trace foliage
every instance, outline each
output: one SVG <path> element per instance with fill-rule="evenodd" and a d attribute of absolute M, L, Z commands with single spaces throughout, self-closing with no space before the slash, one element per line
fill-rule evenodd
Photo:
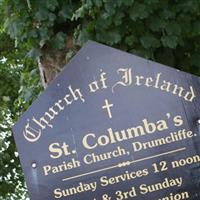
<path fill-rule="evenodd" d="M 69 35 L 73 35 L 80 46 L 89 39 L 91 39 L 120 48 L 129 52 L 143 56 L 150 59 L 198 74 L 200 65 L 200 57 L 199 53 L 200 47 L 200 2 L 197 0 L 184 0 L 180 1 L 162 0 L 150 0 L 146 1 L 138 0 L 87 0 L 77 1 L 67 0 L 63 1 L 53 0 L 46 0 L 42 1 L 38 0 L 31 1 L 11 0 L 3 1 L 6 12 L 5 24 L 6 30 L 16 43 L 27 43 L 32 50 L 29 55 L 35 57 L 40 56 L 42 47 L 46 46 L 61 49 L 65 49 L 65 42 Z M 23 10 L 23 12 L 18 11 Z"/>
<path fill-rule="evenodd" d="M 0 198 L 5 200 L 10 199 L 25 199 L 25 190 L 24 179 L 20 165 L 19 160 L 11 130 L 12 125 L 17 119 L 28 107 L 31 103 L 34 98 L 38 95 L 41 89 L 38 70 L 36 70 L 33 61 L 25 58 L 19 49 L 12 51 L 11 54 L 7 53 L 7 58 L 0 56 L 0 176 Z"/>
<path fill-rule="evenodd" d="M 14 141 L 11 130 L 12 125 L 18 118 L 28 107 L 41 90 L 39 74 L 34 61 L 25 56 L 27 51 L 26 45 L 22 45 L 16 49 L 15 43 L 5 32 L 2 28 L 2 24 L 0 24 L 0 39 L 1 43 L 0 48 L 0 200 L 26 199 L 26 193 L 23 174 L 19 162 L 19 158 L 16 149 Z"/>
<path fill-rule="evenodd" d="M 77 10 L 74 16 L 74 18 L 82 19 L 84 22 L 79 29 L 79 40 L 83 43 L 89 38 L 114 46 L 118 47 L 126 51 L 178 68 L 187 71 L 199 74 L 200 72 L 200 2 L 197 0 L 169 1 L 171 0 L 150 0 L 146 1 L 136 0 L 130 0 L 126 1 L 120 0 L 112 0 L 96 1 L 84 0 L 81 9 Z M 88 18 L 88 22 L 84 20 Z"/>
<path fill-rule="evenodd" d="M 44 49 L 55 49 L 64 51 L 71 54 L 66 48 L 66 44 L 69 38 L 73 37 L 75 45 L 81 46 L 89 39 L 95 40 L 150 59 L 199 75 L 200 75 L 200 0 L 150 0 L 146 1 L 138 0 L 35 0 L 0 0 L 0 15 L 1 19 L 0 24 L 0 128 L 0 199 L 23 199 L 24 187 L 23 177 L 19 163 L 19 159 L 15 155 L 16 150 L 11 132 L 11 126 L 37 96 L 41 90 L 41 86 L 39 78 L 39 72 L 35 61 L 30 59 L 29 56 L 35 59 L 45 53 Z"/>

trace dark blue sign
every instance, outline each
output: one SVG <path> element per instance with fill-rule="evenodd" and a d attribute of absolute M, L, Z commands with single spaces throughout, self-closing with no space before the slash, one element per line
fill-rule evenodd
<path fill-rule="evenodd" d="M 88 42 L 78 53 L 66 67 L 63 71 L 34 103 L 13 128 L 16 142 L 30 195 L 31 200 L 79 199 L 92 200 L 123 200 L 128 199 L 145 200 L 176 200 L 185 199 L 196 200 L 200 199 L 200 117 L 200 78 L 124 52 L 93 42 Z"/>

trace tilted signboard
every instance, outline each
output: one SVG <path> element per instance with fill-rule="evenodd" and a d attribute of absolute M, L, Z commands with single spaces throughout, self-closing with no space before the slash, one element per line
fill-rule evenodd
<path fill-rule="evenodd" d="M 200 120 L 200 78 L 136 56 L 90 41 L 83 47 L 62 72 L 25 113 L 13 128 L 14 135 L 28 187 L 31 200 L 79 199 L 92 200 L 122 200 L 126 199 L 147 200 L 151 199 L 155 200 L 200 199 L 200 157 L 199 153 L 200 147 Z"/>

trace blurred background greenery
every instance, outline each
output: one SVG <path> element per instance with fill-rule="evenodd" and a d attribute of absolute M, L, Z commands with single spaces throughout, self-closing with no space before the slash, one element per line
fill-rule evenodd
<path fill-rule="evenodd" d="M 123 50 L 200 76 L 200 0 L 41 0 L 0 0 L 0 15 L 1 19 L 0 24 L 0 200 L 15 199 L 23 200 L 28 198 L 24 179 L 15 145 L 11 131 L 12 126 L 23 112 L 29 107 L 31 103 L 38 95 L 62 69 L 63 65 L 68 61 L 88 39 L 94 40 Z"/>

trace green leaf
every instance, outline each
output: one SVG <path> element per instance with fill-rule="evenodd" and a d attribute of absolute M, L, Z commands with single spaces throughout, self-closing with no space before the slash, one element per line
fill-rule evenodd
<path fill-rule="evenodd" d="M 89 32 L 88 32 L 84 29 L 80 31 L 78 36 L 77 41 L 78 45 L 82 46 L 85 42 L 87 42 L 90 37 L 89 36 Z"/>
<path fill-rule="evenodd" d="M 135 36 L 133 35 L 129 35 L 131 36 L 126 37 L 125 41 L 127 45 L 128 44 L 130 46 L 132 46 L 137 40 Z"/>
<path fill-rule="evenodd" d="M 195 54 L 191 57 L 191 61 L 192 65 L 196 66 L 200 66 L 200 55 L 196 53 L 197 54 Z"/>
<path fill-rule="evenodd" d="M 11 100 L 9 96 L 3 96 L 2 98 L 4 102 L 9 102 Z"/>
<path fill-rule="evenodd" d="M 193 34 L 196 35 L 200 35 L 200 22 L 198 21 L 194 23 L 193 26 Z"/>
<path fill-rule="evenodd" d="M 31 38 L 37 38 L 38 36 L 37 31 L 35 29 L 31 29 L 29 33 L 28 32 L 28 37 Z"/>
<path fill-rule="evenodd" d="M 110 38 L 111 36 L 112 38 L 111 42 L 112 41 L 111 43 L 113 44 L 117 43 L 121 41 L 121 36 L 119 32 L 117 31 L 113 31 L 108 33 L 110 34 Z"/>
<path fill-rule="evenodd" d="M 157 48 L 160 47 L 160 43 L 158 39 L 156 39 L 153 35 L 149 34 L 144 35 L 146 36 L 142 36 L 140 40 L 143 47 L 147 49 L 153 47 L 153 48 Z"/>
<path fill-rule="evenodd" d="M 93 0 L 93 1 L 96 7 L 97 6 L 98 8 L 102 7 L 103 4 L 101 0 Z"/>
<path fill-rule="evenodd" d="M 24 99 L 26 102 L 30 102 L 32 98 L 32 93 L 30 89 L 29 89 L 25 91 L 24 92 Z"/>
<path fill-rule="evenodd" d="M 117 1 L 115 0 L 108 0 L 110 1 L 106 1 L 106 3 L 104 5 L 106 13 L 110 16 L 113 16 L 115 14 L 117 5 Z"/>
<path fill-rule="evenodd" d="M 72 22 L 74 20 L 78 20 L 79 18 L 83 18 L 85 13 L 87 9 L 87 5 L 85 5 L 77 9 L 75 13 L 74 13 L 72 17 Z"/>
<path fill-rule="evenodd" d="M 158 16 L 153 16 L 148 23 L 149 23 L 149 26 L 152 31 L 158 31 L 162 30 L 165 26 L 166 23 L 165 20 L 162 19 L 157 17 Z"/>
<path fill-rule="evenodd" d="M 38 29 L 38 30 L 40 37 L 41 40 L 48 40 L 50 36 L 48 35 L 50 34 L 48 28 L 46 27 L 42 27 Z"/>
<path fill-rule="evenodd" d="M 28 56 L 34 59 L 36 59 L 42 55 L 41 52 L 41 50 L 37 48 L 34 48 L 30 50 L 27 54 Z"/>
<path fill-rule="evenodd" d="M 23 25 L 22 24 L 20 21 L 16 20 L 14 16 L 11 18 L 6 20 L 4 24 L 4 28 L 6 29 L 8 33 L 11 37 L 11 38 L 16 39 L 19 35 L 21 29 Z"/>
<path fill-rule="evenodd" d="M 118 26 L 122 24 L 123 20 L 123 19 L 125 15 L 122 13 L 119 14 L 118 12 L 117 14 L 113 19 L 115 25 Z"/>
<path fill-rule="evenodd" d="M 46 6 L 49 10 L 54 11 L 55 11 L 55 10 L 58 6 L 59 5 L 57 0 L 47 0 L 46 2 Z"/>
<path fill-rule="evenodd" d="M 180 35 L 181 33 L 181 28 L 179 24 L 175 22 L 169 22 L 166 26 L 165 28 L 167 33 L 169 34 L 167 35 Z"/>
<path fill-rule="evenodd" d="M 148 17 L 148 13 L 144 4 L 134 3 L 136 4 L 134 4 L 132 9 L 130 9 L 129 14 L 130 18 L 134 21 L 138 19 L 139 17 L 139 19 L 143 19 Z"/>
<path fill-rule="evenodd" d="M 49 21 L 54 22 L 56 19 L 56 15 L 52 13 L 49 13 Z"/>
<path fill-rule="evenodd" d="M 39 21 L 42 21 L 47 20 L 49 15 L 49 11 L 48 10 L 44 8 L 40 8 L 39 11 L 38 10 L 35 14 L 35 19 Z"/>
<path fill-rule="evenodd" d="M 103 33 L 99 33 L 98 36 L 97 36 L 100 41 L 105 42 L 110 45 L 113 45 L 119 43 L 121 40 L 121 35 L 119 31 L 117 30 L 111 30 Z"/>
<path fill-rule="evenodd" d="M 56 34 L 52 42 L 53 47 L 62 50 L 60 49 L 64 49 L 66 45 L 67 35 L 65 33 L 61 32 L 60 32 Z"/>
<path fill-rule="evenodd" d="M 73 12 L 72 8 L 68 5 L 64 5 L 60 11 L 59 10 L 58 16 L 62 18 L 63 20 L 70 19 L 72 18 Z"/>
<path fill-rule="evenodd" d="M 121 0 L 122 3 L 127 6 L 133 6 L 133 5 L 135 1 L 136 0 Z"/>
<path fill-rule="evenodd" d="M 177 47 L 178 41 L 178 37 L 176 36 L 163 36 L 161 39 L 162 42 L 165 47 L 168 47 L 173 49 Z"/>
<path fill-rule="evenodd" d="M 3 146 L 3 140 L 4 139 L 0 138 L 0 152 L 2 150 Z"/>
<path fill-rule="evenodd" d="M 167 19 L 173 19 L 175 17 L 176 13 L 174 12 L 172 11 L 174 10 L 168 9 L 163 9 L 161 14 L 162 18 Z"/>

